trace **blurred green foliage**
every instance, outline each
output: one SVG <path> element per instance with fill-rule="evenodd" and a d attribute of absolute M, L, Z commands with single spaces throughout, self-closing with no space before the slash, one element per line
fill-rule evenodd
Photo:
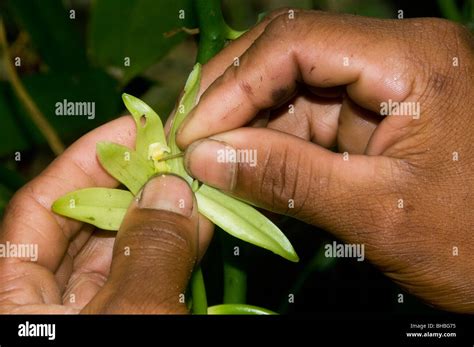
<path fill-rule="evenodd" d="M 113 66 L 122 70 L 123 84 L 166 55 L 172 47 L 183 40 L 187 35 L 183 32 L 178 30 L 182 27 L 191 28 L 196 27 L 195 17 L 191 0 L 169 0 L 161 1 L 158 7 L 156 0 L 101 0 L 92 4 L 88 39 L 89 47 L 89 52 L 95 62 L 101 66 Z M 124 58 L 130 58 L 130 67 L 124 67 Z"/>

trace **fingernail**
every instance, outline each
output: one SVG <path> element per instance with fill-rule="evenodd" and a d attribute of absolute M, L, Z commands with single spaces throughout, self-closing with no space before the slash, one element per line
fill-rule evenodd
<path fill-rule="evenodd" d="M 161 175 L 153 178 L 146 184 L 141 193 L 138 203 L 138 207 L 144 209 L 151 209 L 168 211 L 188 217 L 192 216 L 193 206 L 193 193 L 187 182 L 177 176 L 171 175 Z"/>
<path fill-rule="evenodd" d="M 232 190 L 235 186 L 237 171 L 236 161 L 231 159 L 235 156 L 235 149 L 226 143 L 215 140 L 208 139 L 195 142 L 188 147 L 185 156 L 185 164 L 187 169 L 194 177 L 203 182 L 219 189 L 228 190 Z"/>

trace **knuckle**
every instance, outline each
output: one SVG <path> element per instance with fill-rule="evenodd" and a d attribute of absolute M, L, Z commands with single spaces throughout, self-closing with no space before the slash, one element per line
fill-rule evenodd
<path fill-rule="evenodd" d="M 118 251 L 122 252 L 124 246 L 129 246 L 132 252 L 137 252 L 140 256 L 132 258 L 136 261 L 149 263 L 152 260 L 160 260 L 168 259 L 169 262 L 179 258 L 187 258 L 194 255 L 193 248 L 196 243 L 191 235 L 189 226 L 183 221 L 168 218 L 167 220 L 149 219 L 140 220 L 127 228 L 124 232 L 119 235 L 119 247 Z"/>
<path fill-rule="evenodd" d="M 292 7 L 284 7 L 271 11 L 265 18 L 265 20 L 272 21 L 276 18 L 282 16 L 289 16 L 287 15 L 293 11 L 296 13 L 296 12 L 300 12 L 301 10 L 290 8 Z"/>
<path fill-rule="evenodd" d="M 370 195 L 365 195 L 360 202 L 369 201 L 367 208 L 371 211 L 367 229 L 373 231 L 373 237 L 372 241 L 375 245 L 378 242 L 396 244 L 398 239 L 402 234 L 406 240 L 410 239 L 413 235 L 404 232 L 417 211 L 415 204 L 413 203 L 414 197 L 407 191 L 405 187 L 413 185 L 412 177 L 407 171 L 407 165 L 405 161 L 385 160 L 385 165 L 379 165 L 375 168 Z"/>
<path fill-rule="evenodd" d="M 443 41 L 453 56 L 460 55 L 460 59 L 464 60 L 462 64 L 472 64 L 472 56 L 474 53 L 474 41 L 473 36 L 469 30 L 464 26 L 458 23 L 443 19 L 432 19 L 432 25 L 434 26 L 435 30 L 434 34 L 444 39 Z"/>
<path fill-rule="evenodd" d="M 471 56 L 471 60 L 468 61 L 472 64 L 472 57 L 474 54 L 474 38 L 470 30 L 464 26 L 458 25 L 457 24 L 456 34 L 459 41 L 461 45 L 461 48 L 467 52 Z"/>
<path fill-rule="evenodd" d="M 138 313 L 147 314 L 184 314 L 188 313 L 186 306 L 179 303 L 177 298 L 173 297 L 165 297 L 157 298 L 156 294 L 149 292 L 144 292 L 139 290 L 139 286 L 132 286 L 128 284 L 126 286 L 117 288 L 110 291 L 110 294 L 105 301 L 101 302 L 95 309 L 99 314 L 134 314 Z"/>
<path fill-rule="evenodd" d="M 284 179 L 282 175 L 283 164 L 285 155 L 280 156 L 281 151 L 276 149 L 274 145 L 271 145 L 267 152 L 263 163 L 260 167 L 259 173 L 257 173 L 257 179 L 259 190 L 253 192 L 258 195 L 256 200 L 260 200 L 273 211 L 277 211 L 279 206 L 281 207 L 282 196 L 277 193 L 281 189 Z M 275 200 L 277 199 L 281 202 Z"/>
<path fill-rule="evenodd" d="M 438 33 L 445 33 L 448 37 L 453 38 L 457 37 L 463 39 L 468 39 L 470 36 L 472 41 L 471 35 L 466 27 L 458 23 L 448 20 L 440 18 L 432 18 L 430 20 L 433 27 L 436 28 Z"/>
<path fill-rule="evenodd" d="M 427 20 L 429 24 L 423 35 L 426 42 L 432 41 L 434 37 L 443 42 L 443 43 L 448 50 L 455 55 L 458 53 L 465 53 L 469 52 L 471 55 L 474 51 L 474 44 L 473 37 L 469 30 L 464 25 L 440 18 L 431 18 Z M 439 50 L 435 50 L 437 51 L 439 56 Z"/>
<path fill-rule="evenodd" d="M 287 12 L 280 14 L 274 18 L 271 22 L 266 28 L 264 32 L 264 35 L 275 37 L 280 37 L 292 34 L 299 21 L 295 20 L 290 14 L 292 13 L 287 11 Z"/>
<path fill-rule="evenodd" d="M 31 184 L 27 184 L 18 191 L 11 199 L 7 205 L 5 209 L 4 215 L 9 215 L 15 220 L 21 218 L 24 211 L 25 206 L 28 206 L 32 204 L 38 204 L 34 197 L 34 192 L 32 188 Z"/>
<path fill-rule="evenodd" d="M 265 20 L 271 21 L 277 17 L 278 17 L 281 15 L 288 13 L 289 9 L 290 10 L 292 9 L 288 7 L 284 7 L 272 11 L 267 15 L 265 16 Z"/>
<path fill-rule="evenodd" d="M 407 63 L 403 64 L 408 67 L 409 75 L 413 77 L 412 94 L 420 102 L 426 103 L 428 111 L 436 112 L 436 110 L 446 107 L 445 98 L 451 98 L 452 102 L 448 105 L 457 103 L 458 96 L 468 92 L 469 87 L 466 83 L 468 74 L 466 69 L 472 68 L 473 44 L 472 36 L 466 28 L 458 24 L 445 19 L 436 18 L 412 20 L 409 31 L 418 36 L 418 40 L 406 44 L 407 46 L 400 50 L 402 54 L 402 59 Z M 443 50 L 433 43 L 434 40 L 443 44 Z M 439 96 L 443 96 L 442 100 Z"/>
<path fill-rule="evenodd" d="M 4 212 L 4 216 L 9 216 L 14 220 L 18 220 L 21 215 L 21 210 L 22 212 L 21 206 L 25 206 L 24 201 L 25 203 L 25 198 L 17 194 L 12 197 L 12 198 L 6 206 Z"/>
<path fill-rule="evenodd" d="M 239 83 L 238 82 L 238 87 L 243 95 L 245 95 L 248 101 L 249 100 L 250 102 L 254 102 L 255 98 L 255 96 L 252 85 L 248 82 L 242 79 L 238 79 Z"/>
<path fill-rule="evenodd" d="M 178 300 L 179 293 L 183 293 L 192 270 L 196 261 L 197 249 L 197 233 L 196 241 L 190 232 L 190 226 L 183 224 L 187 222 L 159 213 L 161 214 L 151 218 L 136 218 L 137 222 L 131 223 L 120 230 L 116 241 L 110 274 L 102 299 L 97 301 L 97 306 L 93 310 L 104 313 L 127 313 L 136 312 L 157 313 L 186 312 L 185 306 L 180 304 Z M 129 247 L 129 254 L 124 253 L 125 247 Z"/>
<path fill-rule="evenodd" d="M 256 174 L 259 190 L 254 190 L 254 194 L 258 195 L 256 200 L 260 201 L 271 210 L 277 212 L 294 215 L 302 215 L 303 210 L 306 210 L 309 194 L 308 186 L 312 177 L 311 165 L 306 165 L 310 162 L 305 159 L 302 153 L 291 148 L 289 144 L 283 143 L 279 143 L 269 148 L 266 154 L 264 161 L 259 170 Z"/>

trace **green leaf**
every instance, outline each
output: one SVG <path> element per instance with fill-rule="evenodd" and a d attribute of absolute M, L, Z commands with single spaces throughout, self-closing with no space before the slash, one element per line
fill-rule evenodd
<path fill-rule="evenodd" d="M 22 81 L 28 92 L 50 124 L 55 128 L 62 139 L 66 142 L 74 141 L 82 134 L 116 117 L 121 110 L 120 94 L 116 91 L 117 83 L 103 71 L 96 69 L 87 69 L 78 74 L 67 74 L 53 71 L 25 76 Z M 44 138 L 33 123 L 22 105 L 10 89 L 12 109 L 17 117 L 16 121 L 21 125 L 21 130 L 25 132 L 25 137 L 36 145 L 41 145 L 45 143 Z M 64 104 L 65 99 L 67 103 L 86 102 L 95 112 L 94 116 L 82 115 L 56 115 L 57 105 Z"/>
<path fill-rule="evenodd" d="M 160 118 L 148 105 L 138 98 L 128 94 L 122 94 L 122 98 L 127 108 L 132 115 L 135 121 L 137 130 L 136 143 L 136 152 L 145 159 L 149 159 L 149 155 L 150 145 L 158 143 L 166 147 L 166 139 L 162 123 Z"/>
<path fill-rule="evenodd" d="M 57 1 L 31 0 L 27 1 L 9 0 L 8 5 L 10 10 L 26 30 L 31 38 L 33 44 L 38 51 L 44 62 L 48 65 L 50 69 L 59 72 L 69 72 L 82 70 L 88 65 L 85 51 L 85 46 L 80 37 L 79 33 L 74 26 L 78 19 L 74 20 L 70 19 L 70 12 L 63 7 L 63 2 Z M 74 15 L 78 16 L 78 10 Z"/>
<path fill-rule="evenodd" d="M 115 178 L 124 185 L 135 195 L 154 173 L 153 167 L 150 161 L 144 159 L 134 151 L 133 151 L 127 147 L 117 144 L 108 142 L 100 142 L 96 144 L 97 155 L 99 160 L 104 169 Z"/>
<path fill-rule="evenodd" d="M 276 315 L 276 313 L 267 309 L 255 306 L 243 304 L 223 304 L 219 305 L 208 307 L 208 314 L 215 315 Z"/>
<path fill-rule="evenodd" d="M 197 63 L 194 67 L 187 80 L 184 89 L 183 95 L 176 109 L 169 134 L 169 146 L 171 151 L 171 155 L 182 152 L 176 143 L 176 132 L 181 124 L 188 115 L 195 105 L 200 86 L 201 74 L 202 69 L 201 64 Z M 178 158 L 167 161 L 171 171 L 185 178 L 191 185 L 192 179 L 185 170 L 184 165 L 183 158 Z"/>
<path fill-rule="evenodd" d="M 195 17 L 191 0 L 133 0 L 101 0 L 92 2 L 91 17 L 89 25 L 89 50 L 93 59 L 102 66 L 113 66 L 119 68 L 123 71 L 125 81 L 129 80 L 166 55 L 172 47 L 183 41 L 188 36 L 179 29 L 183 27 L 192 28 L 196 27 Z M 124 64 L 126 58 L 130 58 L 129 66 Z M 184 14 L 184 18 L 180 18 L 180 11 Z"/>
<path fill-rule="evenodd" d="M 195 106 L 196 102 L 197 95 L 199 91 L 201 76 L 202 66 L 198 62 L 194 67 L 187 80 L 184 88 L 183 95 L 180 101 L 176 110 L 171 128 L 169 135 L 169 145 L 171 150 L 171 154 L 181 153 L 181 151 L 176 143 L 176 132 L 184 120 Z"/>
<path fill-rule="evenodd" d="M 214 223 L 233 236 L 253 244 L 271 251 L 291 261 L 295 262 L 300 261 L 290 242 L 274 223 L 254 208 L 239 200 L 233 198 L 213 188 L 203 184 L 196 192 L 196 198 L 198 203 L 199 211 Z"/>
<path fill-rule="evenodd" d="M 55 213 L 94 225 L 99 228 L 106 230 L 118 230 L 129 206 L 133 199 L 133 195 L 129 192 L 124 190 L 103 188 L 86 188 L 66 194 L 55 201 L 52 206 L 52 209 Z"/>
<path fill-rule="evenodd" d="M 208 308 L 206 292 L 202 270 L 199 265 L 195 270 L 191 278 L 190 283 L 190 287 L 192 294 L 192 314 L 200 314 L 204 315 L 207 314 L 207 308 Z"/>

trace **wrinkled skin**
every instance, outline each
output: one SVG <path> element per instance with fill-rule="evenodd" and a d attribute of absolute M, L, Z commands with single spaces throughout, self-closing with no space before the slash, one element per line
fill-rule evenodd
<path fill-rule="evenodd" d="M 272 211 L 287 214 L 325 229 L 348 243 L 364 243 L 366 258 L 403 287 L 432 305 L 457 312 L 474 312 L 474 198 L 474 118 L 474 49 L 473 38 L 465 28 L 445 20 L 428 18 L 423 19 L 383 20 L 315 12 L 296 12 L 293 20 L 286 9 L 276 13 L 225 49 L 205 67 L 202 95 L 199 103 L 179 132 L 177 144 L 186 149 L 186 169 L 198 179 Z M 218 151 L 223 145 L 237 149 L 257 149 L 258 165 L 254 168 L 245 163 L 223 164 L 216 161 Z M 390 101 L 420 103 L 420 119 L 408 116 L 380 116 L 381 103 Z M 268 109 L 272 110 L 266 128 L 243 127 Z M 240 66 L 232 65 L 234 57 L 240 57 Z M 294 199 L 294 208 L 289 208 L 289 199 Z M 336 145 L 339 153 L 328 151 Z M 344 160 L 343 152 L 349 152 L 348 160 Z M 293 105 L 294 114 L 289 112 L 289 104 Z M 213 140 L 201 140 L 212 136 Z"/>

